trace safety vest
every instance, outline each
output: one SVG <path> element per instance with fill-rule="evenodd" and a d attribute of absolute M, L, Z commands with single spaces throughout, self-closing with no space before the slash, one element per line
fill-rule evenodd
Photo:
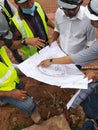
<path fill-rule="evenodd" d="M 2 63 L 0 60 L 0 91 L 9 91 L 15 89 L 16 83 L 19 83 L 19 79 L 17 75 L 17 72 L 12 65 L 11 61 L 9 60 L 11 59 L 9 59 L 4 47 L 0 48 L 0 56 L 2 60 Z"/>
<path fill-rule="evenodd" d="M 33 32 L 32 31 L 25 20 L 23 19 L 21 20 L 19 16 L 18 11 L 17 11 L 13 18 L 12 19 L 12 20 L 20 33 L 21 33 L 22 37 L 22 39 L 28 37 L 29 38 L 33 38 L 34 36 Z M 37 52 L 37 48 L 30 45 L 27 46 L 22 48 L 21 51 L 23 52 L 24 56 L 25 59 L 34 54 Z M 39 14 L 42 20 L 46 34 L 47 34 L 47 38 L 48 36 L 48 29 L 47 24 L 45 19 L 45 15 L 39 3 L 36 2 L 34 3 L 37 7 L 37 11 Z"/>
<path fill-rule="evenodd" d="M 8 11 L 0 1 L 0 6 L 1 6 L 3 11 L 9 19 L 9 24 L 11 24 L 11 16 L 9 12 Z"/>

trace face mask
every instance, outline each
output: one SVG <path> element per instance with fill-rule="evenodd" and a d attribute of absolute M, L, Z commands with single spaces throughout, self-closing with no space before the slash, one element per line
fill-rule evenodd
<path fill-rule="evenodd" d="M 34 12 L 36 7 L 37 6 L 33 5 L 32 8 L 28 9 L 22 8 L 23 13 L 28 14 L 34 14 Z"/>

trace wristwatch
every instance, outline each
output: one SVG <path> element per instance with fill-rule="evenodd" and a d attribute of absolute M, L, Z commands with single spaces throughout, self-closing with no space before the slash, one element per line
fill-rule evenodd
<path fill-rule="evenodd" d="M 51 64 L 53 61 L 53 59 L 48 60 L 50 61 Z"/>
<path fill-rule="evenodd" d="M 26 41 L 25 43 L 25 38 L 21 40 L 21 44 L 25 46 L 27 46 Z"/>

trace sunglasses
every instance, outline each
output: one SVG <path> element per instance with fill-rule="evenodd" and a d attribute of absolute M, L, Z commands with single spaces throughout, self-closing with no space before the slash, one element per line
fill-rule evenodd
<path fill-rule="evenodd" d="M 68 10 L 75 11 L 76 10 L 78 6 L 76 8 L 70 9 L 62 7 L 59 8 L 63 10 Z"/>

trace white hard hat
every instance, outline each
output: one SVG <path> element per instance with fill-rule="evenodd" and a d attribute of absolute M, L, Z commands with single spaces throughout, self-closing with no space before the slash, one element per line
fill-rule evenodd
<path fill-rule="evenodd" d="M 10 32 L 8 23 L 4 15 L 0 12 L 0 38 L 11 39 L 12 37 L 12 33 Z"/>
<path fill-rule="evenodd" d="M 76 8 L 83 0 L 58 0 L 58 5 L 63 8 L 72 9 Z"/>
<path fill-rule="evenodd" d="M 95 21 L 98 20 L 98 0 L 91 0 L 87 6 L 86 5 L 85 13 L 88 18 Z"/>

